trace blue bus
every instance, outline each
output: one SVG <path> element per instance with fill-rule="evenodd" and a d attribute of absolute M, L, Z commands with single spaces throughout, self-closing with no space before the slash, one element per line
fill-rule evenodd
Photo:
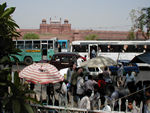
<path fill-rule="evenodd" d="M 41 60 L 50 60 L 52 57 L 54 53 L 58 52 L 58 48 L 57 47 L 58 45 L 57 38 L 52 38 L 54 39 L 37 39 L 21 40 L 15 40 L 13 41 L 16 46 L 16 48 L 18 48 L 23 52 L 18 53 L 21 55 L 16 55 L 16 56 L 20 62 L 24 62 L 27 65 L 29 65 L 33 63 L 33 62 L 37 62 Z"/>
<path fill-rule="evenodd" d="M 58 40 L 58 43 L 61 47 L 61 52 L 69 52 L 70 50 L 70 40 Z"/>

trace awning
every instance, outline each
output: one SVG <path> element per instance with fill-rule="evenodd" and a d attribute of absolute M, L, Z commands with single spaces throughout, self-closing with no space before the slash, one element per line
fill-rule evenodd
<path fill-rule="evenodd" d="M 134 57 L 130 62 L 135 63 L 146 63 L 150 64 L 150 52 L 145 52 L 147 53 L 144 53 Z"/>

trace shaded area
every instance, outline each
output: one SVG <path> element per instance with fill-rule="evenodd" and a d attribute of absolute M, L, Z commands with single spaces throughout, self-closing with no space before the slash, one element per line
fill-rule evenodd
<path fill-rule="evenodd" d="M 150 64 L 150 52 L 145 52 L 147 53 L 144 53 L 134 57 L 130 62 L 135 63 L 146 63 Z"/>

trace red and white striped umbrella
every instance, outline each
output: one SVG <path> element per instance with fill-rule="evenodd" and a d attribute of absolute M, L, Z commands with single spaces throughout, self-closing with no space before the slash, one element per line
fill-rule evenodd
<path fill-rule="evenodd" d="M 32 82 L 36 84 L 36 83 L 45 84 L 52 83 L 56 83 L 64 80 L 64 76 L 60 74 L 60 73 L 56 67 L 50 64 L 46 63 L 35 63 L 33 64 L 32 64 L 26 67 L 19 73 L 19 77 L 21 78 L 25 78 L 28 81 Z"/>

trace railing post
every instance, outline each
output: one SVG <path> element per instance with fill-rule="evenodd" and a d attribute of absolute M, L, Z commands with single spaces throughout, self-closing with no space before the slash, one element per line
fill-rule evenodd
<path fill-rule="evenodd" d="M 67 94 L 67 90 L 65 93 L 65 105 L 67 108 L 68 104 Z"/>
<path fill-rule="evenodd" d="M 112 107 L 112 111 L 114 111 L 115 99 L 113 99 L 112 102 L 113 106 Z"/>
<path fill-rule="evenodd" d="M 105 102 L 104 105 L 106 106 L 108 104 L 107 101 L 109 99 L 105 98 Z"/>
<path fill-rule="evenodd" d="M 62 104 L 61 100 L 62 101 L 60 97 L 59 100 L 59 106 L 62 106 L 61 102 Z"/>
<path fill-rule="evenodd" d="M 141 100 L 140 107 L 140 113 L 142 113 L 143 107 L 143 102 Z"/>
<path fill-rule="evenodd" d="M 12 79 L 12 83 L 14 83 L 14 71 L 12 71 L 11 74 Z"/>
<path fill-rule="evenodd" d="M 128 100 L 126 100 L 126 113 L 128 112 Z"/>
<path fill-rule="evenodd" d="M 133 101 L 133 109 L 136 109 L 136 103 L 137 102 Z"/>
<path fill-rule="evenodd" d="M 48 105 L 49 98 L 47 94 L 46 97 L 46 104 Z"/>
<path fill-rule="evenodd" d="M 59 106 L 61 106 L 61 98 L 59 98 Z M 59 110 L 59 113 L 61 112 L 60 108 Z"/>
<path fill-rule="evenodd" d="M 98 102 L 99 109 L 100 111 L 101 104 L 101 100 L 100 98 Z"/>
<path fill-rule="evenodd" d="M 80 102 L 80 98 L 79 98 L 77 103 L 77 107 L 78 106 Z"/>
<path fill-rule="evenodd" d="M 53 101 L 52 99 L 53 103 L 53 107 L 54 106 L 55 100 L 54 94 L 53 96 Z"/>
<path fill-rule="evenodd" d="M 119 99 L 119 113 L 121 110 L 121 99 Z"/>
<path fill-rule="evenodd" d="M 72 97 L 71 95 L 71 103 L 72 109 L 74 106 L 73 95 Z"/>

